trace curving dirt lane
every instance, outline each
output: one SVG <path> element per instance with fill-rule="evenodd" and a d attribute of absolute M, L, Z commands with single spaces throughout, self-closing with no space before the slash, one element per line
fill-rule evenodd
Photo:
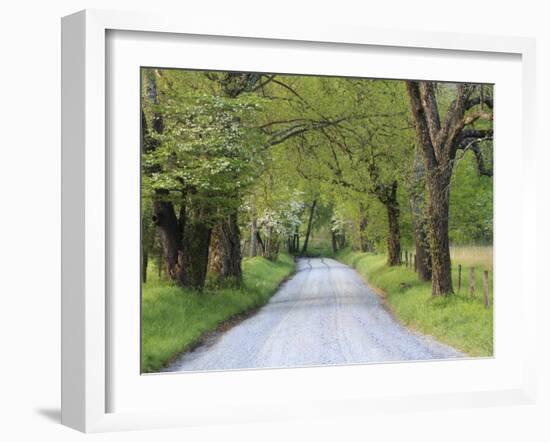
<path fill-rule="evenodd" d="M 353 269 L 331 258 L 299 259 L 296 274 L 280 288 L 267 304 L 254 315 L 225 332 L 211 336 L 205 343 L 194 350 L 183 354 L 164 371 L 193 371 L 307 366 L 453 358 L 464 357 L 461 353 L 428 337 L 410 331 L 396 322 L 383 306 L 379 298 Z"/>

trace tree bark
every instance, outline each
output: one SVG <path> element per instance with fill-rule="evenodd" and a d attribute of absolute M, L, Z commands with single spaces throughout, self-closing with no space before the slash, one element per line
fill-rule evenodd
<path fill-rule="evenodd" d="M 180 212 L 181 220 L 178 220 L 172 202 L 158 200 L 154 202 L 153 213 L 153 221 L 158 229 L 161 242 L 164 253 L 167 275 L 180 286 L 192 288 L 201 290 L 204 286 L 208 260 L 208 252 L 211 230 L 205 222 L 202 209 L 192 208 L 187 213 L 183 208 Z"/>
<path fill-rule="evenodd" d="M 158 261 L 157 266 L 158 264 L 157 272 L 158 270 L 158 279 L 160 280 L 162 276 L 163 262 L 163 253 L 162 248 L 159 248 Z"/>
<path fill-rule="evenodd" d="M 415 156 L 412 174 L 409 187 L 409 196 L 412 215 L 412 221 L 415 238 L 416 264 L 415 269 L 421 281 L 430 281 L 432 276 L 431 263 L 431 258 L 428 234 L 428 221 L 426 217 L 426 203 L 425 199 L 426 185 L 425 171 L 421 155 L 417 148 Z"/>
<path fill-rule="evenodd" d="M 335 232 L 333 231 L 331 231 L 332 247 L 333 254 L 334 252 L 335 254 L 338 250 L 337 237 Z"/>
<path fill-rule="evenodd" d="M 432 266 L 429 242 L 427 231 L 427 223 L 424 219 L 415 221 L 418 223 L 414 226 L 415 232 L 415 241 L 416 263 L 416 270 L 421 281 L 430 281 L 432 277 Z"/>
<path fill-rule="evenodd" d="M 261 250 L 261 255 L 264 256 L 266 255 L 266 248 L 264 243 L 262 239 L 259 231 L 257 229 L 256 234 L 257 243 Z"/>
<path fill-rule="evenodd" d="M 205 222 L 208 217 L 206 209 L 199 207 L 189 208 L 186 218 L 183 232 L 183 250 L 180 256 L 180 265 L 183 270 L 182 285 L 202 290 L 204 287 L 207 271 L 210 239 L 212 228 Z"/>
<path fill-rule="evenodd" d="M 257 256 L 257 231 L 258 233 L 257 224 L 257 220 L 255 216 L 252 218 L 251 225 L 251 236 L 250 253 L 250 257 L 254 257 Z"/>
<path fill-rule="evenodd" d="M 231 280 L 239 287 L 242 281 L 241 258 L 240 233 L 238 225 L 237 214 L 235 209 L 231 214 L 217 222 L 212 231 L 210 243 L 210 247 L 208 271 L 217 276 L 221 280 Z"/>
<path fill-rule="evenodd" d="M 310 212 L 307 229 L 301 254 L 304 255 L 306 254 L 309 240 L 311 232 L 313 220 L 315 209 L 317 203 L 317 199 L 315 198 L 312 203 L 310 210 Z"/>
<path fill-rule="evenodd" d="M 183 253 L 182 246 L 182 241 L 179 223 L 172 202 L 157 200 L 153 206 L 153 223 L 157 226 L 160 240 L 164 254 L 166 270 L 169 278 L 181 284 L 183 280 L 182 270 L 180 266 L 179 255 Z"/>
<path fill-rule="evenodd" d="M 271 226 L 267 228 L 267 229 L 264 246 L 264 257 L 270 260 L 274 258 L 272 239 L 273 228 Z"/>
<path fill-rule="evenodd" d="M 434 176 L 428 182 L 430 198 L 429 205 L 430 248 L 432 268 L 432 296 L 447 295 L 453 293 L 451 270 L 449 233 L 449 225 L 448 221 L 449 213 L 449 196 L 450 174 L 449 172 Z"/>
<path fill-rule="evenodd" d="M 390 266 L 397 266 L 401 264 L 400 226 L 400 210 L 397 195 L 398 182 L 395 179 L 390 185 L 377 183 L 372 192 L 377 195 L 379 200 L 385 207 L 387 212 L 388 228 L 387 248 L 388 256 L 387 264 Z"/>
<path fill-rule="evenodd" d="M 366 231 L 368 224 L 368 220 L 366 215 L 366 211 L 363 205 L 361 203 L 360 208 L 360 219 L 359 226 L 360 248 L 360 252 L 368 252 L 372 250 L 370 243 L 367 236 Z"/>
<path fill-rule="evenodd" d="M 387 215 L 388 219 L 388 226 L 389 230 L 387 242 L 388 254 L 388 266 L 396 266 L 400 265 L 401 261 L 400 232 L 399 220 L 400 212 L 399 206 L 396 200 L 386 204 Z"/>
<path fill-rule="evenodd" d="M 148 259 L 148 255 L 147 251 L 142 251 L 142 269 L 141 267 L 142 275 L 142 282 L 145 283 L 147 282 L 147 277 Z"/>

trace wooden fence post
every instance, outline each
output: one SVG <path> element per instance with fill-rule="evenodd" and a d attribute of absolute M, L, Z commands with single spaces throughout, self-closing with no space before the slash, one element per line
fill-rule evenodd
<path fill-rule="evenodd" d="M 458 293 L 460 293 L 461 285 L 461 274 L 462 268 L 461 264 L 458 264 Z"/>
<path fill-rule="evenodd" d="M 490 307 L 489 298 L 489 292 L 488 275 L 488 271 L 485 270 L 483 273 L 483 278 L 484 296 L 485 308 L 489 308 Z"/>
<path fill-rule="evenodd" d="M 474 297 L 475 287 L 475 271 L 473 267 L 471 267 L 470 270 L 470 296 L 473 297 Z"/>

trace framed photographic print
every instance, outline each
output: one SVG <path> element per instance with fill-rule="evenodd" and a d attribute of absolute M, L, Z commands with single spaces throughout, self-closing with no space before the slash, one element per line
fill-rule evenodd
<path fill-rule="evenodd" d="M 531 132 L 534 94 L 534 44 L 530 39 L 345 28 L 261 26 L 104 11 L 85 11 L 63 18 L 63 131 L 62 422 L 83 432 L 357 414 L 370 412 L 528 403 L 534 395 L 533 339 L 535 306 L 533 282 L 524 263 L 535 247 Z M 509 241 L 510 231 L 520 232 L 519 241 Z"/>

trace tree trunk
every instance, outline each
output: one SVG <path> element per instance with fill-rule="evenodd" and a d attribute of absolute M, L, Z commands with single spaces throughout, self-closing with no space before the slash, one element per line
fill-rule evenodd
<path fill-rule="evenodd" d="M 148 255 L 147 251 L 143 250 L 142 253 L 142 269 L 141 267 L 142 275 L 142 282 L 145 283 L 147 282 L 147 275 L 148 259 Z"/>
<path fill-rule="evenodd" d="M 257 239 L 258 233 L 257 225 L 257 221 L 256 217 L 252 217 L 251 228 L 251 237 L 250 252 L 250 256 L 253 257 L 257 256 L 257 243 L 258 245 Z"/>
<path fill-rule="evenodd" d="M 401 264 L 400 230 L 399 222 L 400 210 L 397 201 L 396 201 L 386 203 L 386 207 L 388 219 L 388 225 L 389 229 L 387 242 L 388 252 L 388 266 L 397 266 Z"/>
<path fill-rule="evenodd" d="M 266 251 L 265 245 L 262 239 L 259 231 L 256 231 L 256 235 L 257 243 L 261 251 L 261 255 L 265 257 Z"/>
<path fill-rule="evenodd" d="M 299 250 L 299 231 L 298 227 L 296 227 L 294 233 L 292 234 L 291 243 L 292 253 L 297 253 Z"/>
<path fill-rule="evenodd" d="M 336 233 L 333 231 L 331 231 L 332 246 L 332 250 L 334 254 L 335 253 L 338 251 L 337 238 Z"/>
<path fill-rule="evenodd" d="M 154 202 L 153 215 L 153 221 L 158 229 L 165 258 L 168 277 L 182 287 L 187 287 L 201 290 L 204 286 L 208 259 L 208 252 L 211 229 L 205 222 L 202 210 L 195 208 L 186 213 L 184 208 L 179 212 L 181 218 L 178 222 L 172 202 L 159 201 Z"/>
<path fill-rule="evenodd" d="M 396 266 L 400 265 L 402 260 L 401 256 L 400 233 L 400 210 L 397 195 L 398 182 L 395 180 L 389 185 L 377 185 L 375 193 L 380 201 L 385 207 L 387 212 L 388 228 L 387 246 L 388 256 L 387 264 L 390 266 Z"/>
<path fill-rule="evenodd" d="M 182 241 L 179 223 L 174 208 L 173 203 L 164 201 L 156 200 L 153 206 L 153 223 L 157 226 L 160 240 L 164 254 L 166 270 L 169 278 L 179 283 L 182 283 L 182 270 L 179 264 L 179 256 L 182 252 Z"/>
<path fill-rule="evenodd" d="M 430 240 L 430 248 L 432 264 L 432 295 L 435 296 L 453 294 L 453 289 L 452 285 L 448 218 L 449 216 L 449 190 L 451 174 L 448 171 L 443 173 L 435 173 L 428 177 L 428 185 L 430 197 L 429 206 Z"/>
<path fill-rule="evenodd" d="M 202 290 L 205 283 L 208 263 L 209 247 L 212 228 L 205 222 L 208 216 L 205 212 L 205 209 L 199 207 L 190 209 L 187 215 L 183 235 L 183 250 L 186 253 L 180 253 L 180 265 L 183 271 L 182 280 L 182 285 Z"/>
<path fill-rule="evenodd" d="M 360 221 L 359 226 L 360 248 L 360 252 L 367 252 L 371 251 L 371 247 L 368 238 L 366 234 L 366 229 L 368 225 L 368 222 L 365 209 L 362 204 L 360 207 Z"/>
<path fill-rule="evenodd" d="M 430 281 L 432 277 L 432 266 L 429 242 L 427 231 L 427 225 L 426 220 L 417 220 L 415 226 L 415 240 L 416 262 L 416 268 L 420 281 Z"/>
<path fill-rule="evenodd" d="M 226 280 L 230 279 L 240 286 L 242 280 L 240 234 L 237 218 L 237 212 L 235 211 L 228 216 L 217 222 L 212 231 L 210 246 L 210 254 L 209 258 L 208 271 L 215 275 L 221 280 Z"/>
<path fill-rule="evenodd" d="M 419 149 L 417 148 L 414 161 L 414 167 L 409 186 L 409 196 L 412 215 L 412 221 L 415 238 L 416 262 L 416 269 L 418 276 L 421 281 L 430 281 L 432 277 L 430 248 L 428 236 L 428 221 L 426 218 L 426 196 L 425 198 L 426 184 L 425 169 Z"/>
<path fill-rule="evenodd" d="M 311 232 L 312 225 L 315 208 L 317 203 L 317 199 L 314 199 L 310 209 L 310 213 L 308 223 L 306 234 L 301 254 L 304 255 L 306 254 L 309 240 Z"/>
<path fill-rule="evenodd" d="M 160 280 L 162 276 L 163 262 L 163 252 L 161 248 L 159 248 L 158 261 L 158 269 L 157 267 L 158 275 L 158 279 Z"/>
<path fill-rule="evenodd" d="M 346 246 L 346 237 L 345 232 L 342 231 L 340 234 L 337 234 L 337 244 L 338 248 L 342 249 L 343 248 Z"/>
<path fill-rule="evenodd" d="M 272 228 L 271 226 L 267 229 L 264 247 L 264 255 L 267 259 L 271 260 L 273 259 L 272 238 Z"/>

